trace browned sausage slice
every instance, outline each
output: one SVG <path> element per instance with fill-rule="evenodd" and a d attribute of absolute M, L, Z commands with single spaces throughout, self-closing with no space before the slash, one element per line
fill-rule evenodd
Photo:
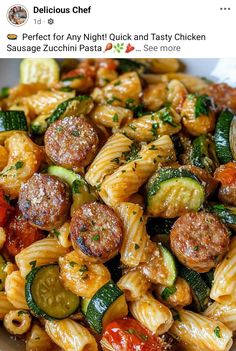
<path fill-rule="evenodd" d="M 97 258 L 102 261 L 108 260 L 116 254 L 121 243 L 122 237 L 122 224 L 120 220 L 112 209 L 106 205 L 94 202 L 94 203 L 85 204 L 78 209 L 74 214 L 71 221 L 71 236 L 72 244 L 75 250 L 80 249 L 85 255 Z"/>
<path fill-rule="evenodd" d="M 57 177 L 45 174 L 34 174 L 21 188 L 19 196 L 19 207 L 23 214 L 24 218 L 28 220 L 31 224 L 48 231 L 58 227 L 64 223 L 68 215 L 70 208 L 70 192 L 68 186 Z"/>
<path fill-rule="evenodd" d="M 227 252 L 229 243 L 229 233 L 225 225 L 220 221 L 216 215 L 209 213 L 202 212 L 197 213 L 193 212 L 185 214 L 177 219 L 172 228 L 170 236 L 172 250 L 179 260 L 181 262 L 186 266 L 200 273 L 206 272 L 217 265 L 218 262 L 222 259 L 223 255 Z"/>
<path fill-rule="evenodd" d="M 75 170 L 88 165 L 92 160 L 97 152 L 99 139 L 97 133 L 92 125 L 83 117 L 66 117 L 55 122 L 46 131 L 44 140 L 45 142 L 45 151 L 48 156 L 55 164 L 63 166 L 63 167 Z"/>
<path fill-rule="evenodd" d="M 14 256 L 18 254 L 22 250 L 30 245 L 34 242 L 44 238 L 43 231 L 36 227 L 31 225 L 23 216 L 19 209 L 16 209 L 14 213 L 13 213 L 4 229 L 5 229 L 6 233 L 6 237 L 5 247 L 10 256 Z"/>

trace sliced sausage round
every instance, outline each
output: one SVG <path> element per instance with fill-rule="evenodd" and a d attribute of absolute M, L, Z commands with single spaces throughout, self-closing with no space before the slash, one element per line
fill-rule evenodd
<path fill-rule="evenodd" d="M 209 213 L 201 212 L 193 212 L 185 214 L 177 219 L 172 228 L 170 236 L 171 246 L 172 250 L 179 260 L 181 262 L 186 266 L 200 273 L 206 272 L 217 265 L 217 263 L 221 260 L 228 249 L 229 243 L 229 233 L 227 228 L 219 219 L 216 215 Z"/>
<path fill-rule="evenodd" d="M 6 238 L 5 247 L 10 256 L 14 256 L 18 254 L 22 250 L 30 245 L 34 242 L 44 238 L 43 231 L 36 227 L 31 225 L 23 216 L 19 209 L 16 210 L 11 216 L 7 224 L 4 228 L 6 232 Z"/>
<path fill-rule="evenodd" d="M 19 196 L 19 207 L 23 214 L 24 218 L 28 220 L 32 225 L 48 231 L 58 227 L 64 223 L 69 213 L 71 203 L 70 200 L 70 193 L 68 185 L 66 184 L 57 177 L 45 174 L 34 174 L 21 188 Z"/>
<path fill-rule="evenodd" d="M 80 249 L 85 255 L 96 258 L 102 261 L 105 261 L 113 257 L 117 252 L 121 243 L 122 237 L 122 223 L 115 213 L 111 208 L 104 204 L 94 202 L 94 203 L 85 204 L 78 209 L 74 214 L 71 221 L 71 229 L 70 229 L 72 244 L 75 250 Z"/>
<path fill-rule="evenodd" d="M 97 133 L 93 126 L 83 117 L 65 117 L 67 118 L 60 119 L 51 125 L 47 130 L 44 138 L 46 155 L 56 164 L 66 168 L 75 170 L 88 165 L 92 160 L 97 152 L 99 140 Z"/>

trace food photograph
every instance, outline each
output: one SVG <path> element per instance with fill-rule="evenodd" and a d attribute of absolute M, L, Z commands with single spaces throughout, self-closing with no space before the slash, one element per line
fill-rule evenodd
<path fill-rule="evenodd" d="M 236 59 L 85 59 L 0 59 L 0 351 L 235 351 L 236 309 Z"/>

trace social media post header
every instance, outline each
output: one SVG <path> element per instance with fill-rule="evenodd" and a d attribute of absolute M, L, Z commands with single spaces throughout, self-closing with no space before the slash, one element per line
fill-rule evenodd
<path fill-rule="evenodd" d="M 191 2 L 186 0 L 158 2 L 153 0 L 146 2 L 123 1 L 113 2 L 106 0 L 90 0 L 70 1 L 65 4 L 54 0 L 49 4 L 42 0 L 33 3 L 29 0 L 22 0 L 20 4 L 7 0 L 0 4 L 1 31 L 0 36 L 1 44 L 0 57 L 4 58 L 11 57 L 19 58 L 24 57 L 102 57 L 126 57 L 130 56 L 135 57 L 219 57 L 223 55 L 227 57 L 235 57 L 236 51 L 232 26 L 235 16 L 235 6 L 233 0 L 215 0 Z"/>

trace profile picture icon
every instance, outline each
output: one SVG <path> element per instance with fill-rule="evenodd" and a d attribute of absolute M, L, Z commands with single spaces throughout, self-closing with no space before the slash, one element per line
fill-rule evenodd
<path fill-rule="evenodd" d="M 14 5 L 9 8 L 7 14 L 7 18 L 10 23 L 15 26 L 20 26 L 26 23 L 28 19 L 28 10 L 22 5 L 16 4 L 18 5 Z"/>

